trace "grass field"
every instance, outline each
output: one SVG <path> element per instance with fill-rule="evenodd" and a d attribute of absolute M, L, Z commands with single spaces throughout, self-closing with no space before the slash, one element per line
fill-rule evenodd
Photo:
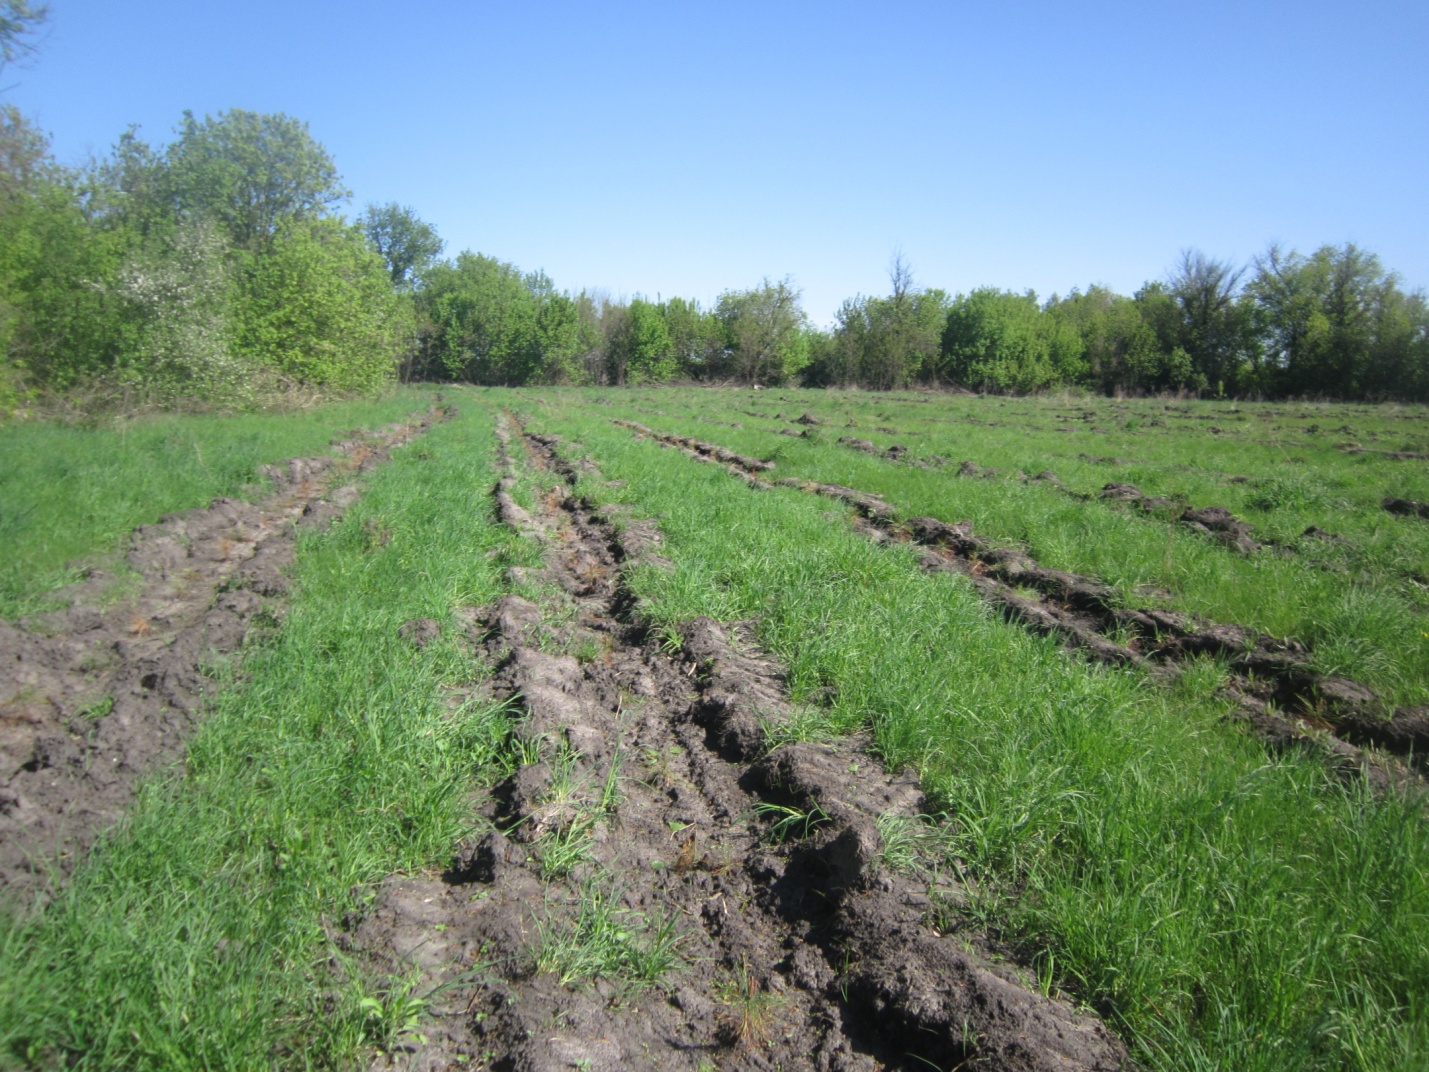
<path fill-rule="evenodd" d="M 1429 703 L 1429 525 L 1381 510 L 1383 497 L 1429 499 L 1429 463 L 1388 457 L 1381 451 L 1429 453 L 1429 416 L 1423 409 L 1304 405 L 966 399 L 828 392 L 728 392 L 612 394 L 599 412 L 633 417 L 664 430 L 696 435 L 753 455 L 778 459 L 780 473 L 839 483 L 885 495 L 905 516 L 928 515 L 953 522 L 970 517 L 984 535 L 1026 545 L 1042 564 L 1098 577 L 1119 587 L 1132 605 L 1149 589 L 1168 594 L 1174 606 L 1312 643 L 1321 668 L 1371 683 L 1404 703 Z M 1160 516 L 1122 509 L 1095 497 L 1112 480 L 1192 506 L 1223 505 L 1252 525 L 1258 539 L 1275 545 L 1262 554 L 1238 555 Z M 925 470 L 870 457 L 836 444 L 844 436 L 909 447 L 911 460 L 940 455 L 952 464 Z M 804 440 L 779 434 L 806 412 L 824 421 Z M 999 472 L 982 480 L 957 475 L 963 461 Z M 1051 471 L 1067 488 L 1016 479 Z M 1312 525 L 1338 540 L 1302 535 Z"/>
<path fill-rule="evenodd" d="M 1429 1064 L 1429 852 L 1420 775 L 1393 792 L 1338 774 L 1320 752 L 1272 748 L 1235 718 L 1226 659 L 1193 658 L 1172 675 L 1099 664 L 995 612 L 965 575 L 925 570 L 913 545 L 870 537 L 849 507 L 794 487 L 763 488 L 615 423 L 620 418 L 774 462 L 768 475 L 837 484 L 884 497 L 900 518 L 970 519 L 980 535 L 1027 549 L 1042 565 L 1106 580 L 1129 607 L 1160 605 L 1303 642 L 1315 670 L 1368 684 L 1393 705 L 1429 703 L 1429 522 L 1382 510 L 1386 495 L 1429 501 L 1429 444 L 1429 411 L 1406 408 L 701 389 L 500 391 L 453 389 L 459 415 L 372 476 L 354 511 L 328 534 L 303 538 L 292 610 L 274 635 L 251 646 L 179 771 L 154 778 L 129 817 L 41 914 L 12 919 L 0 939 L 0 1053 L 19 1065 L 160 1068 L 357 1067 L 371 1048 L 422 1029 L 422 1007 L 400 982 L 372 976 L 334 944 L 333 922 L 366 906 L 385 874 L 443 867 L 497 778 L 514 768 L 510 709 L 477 689 L 491 669 L 463 638 L 457 615 L 512 588 L 504 567 L 538 562 L 536 547 L 496 519 L 496 421 L 511 413 L 528 431 L 557 434 L 584 503 L 657 521 L 665 563 L 631 564 L 622 575 L 642 619 L 670 637 L 697 616 L 745 622 L 785 668 L 800 738 L 868 737 L 887 765 L 914 769 L 937 813 L 940 862 L 965 881 L 964 925 L 1109 1022 L 1144 1067 L 1160 1069 L 1417 1069 Z M 243 422 L 150 429 L 153 459 L 201 454 L 230 484 L 204 484 L 189 467 L 148 465 L 149 499 L 89 510 L 74 552 L 31 538 L 7 565 L 14 578 L 54 577 L 65 561 L 112 546 L 122 527 L 248 481 L 255 463 L 316 450 L 335 427 L 397 416 L 398 402 L 265 439 Z M 16 515 L 58 517 L 69 497 L 37 491 L 49 452 L 93 484 L 77 501 L 110 501 L 98 440 L 31 426 L 0 429 L 30 474 L 8 501 Z M 1236 550 L 1179 521 L 1180 510 L 1215 505 L 1248 522 L 1258 550 Z M 1145 511 L 1100 496 L 1113 480 L 1175 504 Z M 397 630 L 415 617 L 442 623 L 442 640 L 416 651 Z M 524 469 L 510 495 L 533 510 L 554 478 Z M 11 612 L 54 582 L 7 581 Z M 890 457 L 838 442 L 845 437 L 909 449 Z M 217 468 L 208 444 L 224 442 L 232 460 Z M 683 970 L 673 956 L 661 970 L 674 986 Z"/>
<path fill-rule="evenodd" d="M 917 765 L 952 815 L 959 855 L 983 880 L 982 910 L 1050 964 L 1086 1000 L 1106 1004 L 1138 1042 L 1148 1063 L 1170 1067 L 1412 1067 L 1429 1053 L 1429 889 L 1424 829 L 1417 804 L 1374 799 L 1335 783 L 1313 762 L 1268 759 L 1262 747 L 1222 724 L 1213 663 L 1169 689 L 1151 688 L 1141 675 L 1090 668 L 989 615 L 960 581 L 921 575 L 902 548 L 872 548 L 820 502 L 794 491 L 752 492 L 714 467 L 697 465 L 609 423 L 627 411 L 653 427 L 680 430 L 776 461 L 776 470 L 885 493 L 907 515 L 971 516 L 979 528 L 1026 541 L 1054 565 L 1085 570 L 1120 561 L 1113 578 L 1130 592 L 1150 580 L 1179 594 L 1183 605 L 1269 628 L 1288 619 L 1317 642 L 1315 597 L 1363 606 L 1362 635 L 1343 616 L 1330 636 L 1340 652 L 1389 650 L 1383 662 L 1336 657 L 1377 683 L 1421 698 L 1429 663 L 1422 588 L 1372 561 L 1355 577 L 1267 554 L 1248 561 L 1193 534 L 1013 481 L 968 481 L 955 468 L 913 469 L 848 451 L 824 425 L 813 442 L 779 435 L 744 409 L 872 424 L 926 411 L 929 446 L 980 454 L 975 402 L 933 403 L 850 396 L 652 392 L 645 396 L 531 396 L 532 426 L 573 436 L 623 488 L 589 493 L 636 502 L 659 519 L 678 568 L 644 575 L 638 588 L 658 620 L 758 618 L 762 641 L 791 667 L 796 698 L 834 694 L 825 715 L 836 731 L 872 727 L 885 757 Z M 1358 457 L 1324 451 L 1325 475 L 1306 463 L 1298 479 L 1340 480 L 1359 505 L 1352 533 L 1395 531 L 1425 546 L 1414 524 L 1380 513 L 1378 494 L 1422 486 L 1423 463 L 1384 461 L 1373 485 L 1351 492 L 1348 474 L 1369 467 Z M 1045 421 L 1063 405 L 985 401 L 983 420 L 1017 406 Z M 1028 468 L 1059 469 L 1065 457 L 1005 446 Z M 1162 447 L 1169 457 L 1197 457 L 1194 441 Z M 1194 491 L 1220 486 L 1202 471 Z"/>
<path fill-rule="evenodd" d="M 489 517 L 492 437 L 489 416 L 477 408 L 431 431 L 422 450 L 408 448 L 371 480 L 359 507 L 331 533 L 301 544 L 295 604 L 277 637 L 248 651 L 243 680 L 227 691 L 191 747 L 182 777 L 158 776 L 140 797 L 130 817 L 40 917 L 12 920 L 0 940 L 0 1061 L 89 1068 L 174 1068 L 333 1067 L 407 1022 L 400 991 L 371 990 L 360 972 L 333 977 L 331 922 L 361 904 L 367 888 L 386 873 L 441 857 L 466 827 L 465 799 L 504 741 L 504 713 L 498 705 L 470 703 L 453 720 L 446 705 L 451 689 L 480 677 L 471 655 L 453 640 L 414 651 L 396 633 L 403 620 L 428 616 L 449 622 L 452 609 L 484 603 L 498 591 L 500 568 L 523 557 L 517 540 Z"/>

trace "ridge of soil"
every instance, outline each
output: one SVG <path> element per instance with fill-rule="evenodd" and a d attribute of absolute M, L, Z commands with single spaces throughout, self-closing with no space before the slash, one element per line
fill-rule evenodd
<path fill-rule="evenodd" d="M 470 636 L 497 660 L 496 694 L 513 696 L 524 711 L 515 740 L 527 762 L 497 786 L 484 812 L 491 830 L 461 847 L 446 873 L 390 877 L 370 913 L 350 923 L 349 941 L 388 972 L 415 971 L 431 1017 L 414 1041 L 377 1057 L 372 1067 L 426 1070 L 470 1065 L 502 1069 L 809 1068 L 835 1072 L 952 1067 L 1028 1070 L 1128 1068 L 1126 1051 L 1100 1020 L 1029 987 L 1020 973 L 977 952 L 956 911 L 962 887 L 930 868 L 895 872 L 885 862 L 884 830 L 929 831 L 916 778 L 888 770 L 853 743 L 785 740 L 793 716 L 779 667 L 757 650 L 748 627 L 696 618 L 675 634 L 658 635 L 638 622 L 621 571 L 629 563 L 658 562 L 659 529 L 622 511 L 595 512 L 568 489 L 575 475 L 553 450 L 558 440 L 502 426 L 500 437 L 525 454 L 549 490 L 531 511 L 513 501 L 511 459 L 494 493 L 502 520 L 543 543 L 555 613 L 513 594 L 485 610 Z M 572 960 L 611 928 L 624 953 L 583 970 Z M 667 959 L 639 978 L 640 957 L 662 948 Z M 573 838 L 581 839 L 582 858 L 568 869 L 559 866 Z M 557 651 L 570 646 L 603 652 L 583 662 Z"/>
<path fill-rule="evenodd" d="M 1177 510 L 1177 521 L 1208 538 L 1242 554 L 1250 554 L 1268 545 L 1254 539 L 1251 526 L 1223 506 L 1190 507 L 1169 498 L 1147 496 L 1135 485 L 1112 482 L 1104 486 L 1098 498 L 1126 504 L 1147 513 L 1169 510 Z M 840 445 L 886 460 L 925 469 L 947 463 L 943 458 L 918 459 L 910 457 L 909 448 L 896 444 L 882 450 L 869 441 L 848 436 L 838 439 Z M 1045 470 L 1031 477 L 1015 469 L 1012 475 L 1022 482 L 1046 483 L 1081 501 L 1090 501 L 1091 496 L 1070 491 L 1053 472 Z M 971 461 L 963 461 L 958 470 L 959 476 L 989 480 L 998 476 L 998 469 L 982 467 Z M 1128 464 L 1126 459 L 1087 456 L 1081 458 L 1093 463 Z"/>
<path fill-rule="evenodd" d="M 982 599 L 1036 633 L 1058 636 L 1084 656 L 1107 664 L 1140 666 L 1156 677 L 1175 673 L 1177 666 L 1193 656 L 1210 655 L 1225 660 L 1231 675 L 1225 690 L 1237 703 L 1237 715 L 1275 748 L 1302 747 L 1324 755 L 1343 776 L 1364 777 L 1380 788 L 1423 784 L 1429 772 L 1429 706 L 1390 707 L 1369 686 L 1346 678 L 1318 673 L 1306 661 L 1310 649 L 1299 641 L 1276 638 L 1245 626 L 1209 622 L 1168 608 L 1133 609 L 1121 606 L 1114 588 L 1094 578 L 1043 567 L 1022 550 L 1002 547 L 973 533 L 971 520 L 954 525 L 930 517 L 898 520 L 893 506 L 879 496 L 836 485 L 786 478 L 771 482 L 763 477 L 771 465 L 689 437 L 655 431 L 635 422 L 616 420 L 616 424 L 703 461 L 722 463 L 728 472 L 755 488 L 790 487 L 844 502 L 856 510 L 870 538 L 915 543 L 922 548 L 920 562 L 928 571 L 956 571 L 967 575 Z"/>
<path fill-rule="evenodd" d="M 119 821 L 141 776 L 177 755 L 203 712 L 210 683 L 206 668 L 238 651 L 251 627 L 276 621 L 289 586 L 285 573 L 294 561 L 298 529 L 328 525 L 360 496 L 350 477 L 374 467 L 446 414 L 433 411 L 418 419 L 332 442 L 340 455 L 299 458 L 259 468 L 276 489 L 258 504 L 225 497 L 135 529 L 123 560 L 141 581 L 138 593 L 105 606 L 114 577 L 101 569 L 58 593 L 69 602 L 67 608 L 0 626 L 0 897 L 13 902 L 42 901 L 61 884 L 96 837 Z"/>
<path fill-rule="evenodd" d="M 1392 460 L 1429 460 L 1429 453 L 1413 451 L 1395 451 L 1366 448 L 1356 442 L 1339 448 L 1343 454 L 1374 454 Z"/>

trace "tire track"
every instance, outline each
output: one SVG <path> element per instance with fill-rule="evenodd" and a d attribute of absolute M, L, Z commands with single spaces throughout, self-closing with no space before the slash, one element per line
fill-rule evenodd
<path fill-rule="evenodd" d="M 1188 658 L 1207 655 L 1224 660 L 1231 674 L 1225 690 L 1238 705 L 1238 716 L 1273 746 L 1304 748 L 1325 756 L 1336 770 L 1347 776 L 1363 776 L 1381 788 L 1423 783 L 1429 760 L 1429 707 L 1390 707 L 1367 685 L 1342 677 L 1320 674 L 1308 664 L 1309 648 L 1297 641 L 1276 638 L 1241 625 L 1204 622 L 1190 615 L 1163 608 L 1140 609 L 1121 607 L 1115 589 L 1097 579 L 1043 567 L 1020 549 L 1002 547 L 974 533 L 970 521 L 953 524 L 926 517 L 899 520 L 894 506 L 879 496 L 838 485 L 789 478 L 766 480 L 772 465 L 690 437 L 656 431 L 636 422 L 616 420 L 615 424 L 702 461 L 720 464 L 732 475 L 756 488 L 789 487 L 845 502 L 857 512 L 870 538 L 917 544 L 924 569 L 965 573 L 982 599 L 1038 634 L 1057 636 L 1085 656 L 1101 663 L 1138 666 L 1157 678 L 1173 675 Z"/>
<path fill-rule="evenodd" d="M 394 876 L 352 938 L 388 971 L 416 967 L 432 1000 L 422 1040 L 379 1058 L 373 1067 L 437 1069 L 468 1059 L 510 1069 L 807 1068 L 836 1072 L 959 1066 L 1027 1070 L 1126 1068 L 1126 1052 L 1099 1020 L 1033 991 L 1017 973 L 968 950 L 978 936 L 960 928 L 957 884 L 939 873 L 925 850 L 921 867 L 899 870 L 890 865 L 889 837 L 901 837 L 916 857 L 930 834 L 915 778 L 886 771 L 855 744 L 790 740 L 793 716 L 779 668 L 758 651 L 747 628 L 700 618 L 671 633 L 642 626 L 622 574 L 631 563 L 659 563 L 657 528 L 622 511 L 597 512 L 570 490 L 577 474 L 558 457 L 556 437 L 523 434 L 512 422 L 500 431 L 510 453 L 495 495 L 501 517 L 545 547 L 544 587 L 526 589 L 543 603 L 509 595 L 484 612 L 474 636 L 498 662 L 495 695 L 512 697 L 523 713 L 512 748 L 524 761 L 498 786 L 485 812 L 490 831 L 462 847 L 444 876 Z M 542 489 L 530 509 L 517 502 L 515 464 L 522 455 Z"/>
<path fill-rule="evenodd" d="M 225 498 L 136 529 L 125 559 L 142 581 L 139 592 L 115 605 L 105 606 L 112 575 L 96 569 L 88 579 L 61 591 L 69 607 L 15 624 L 0 622 L 0 896 L 17 902 L 46 896 L 67 876 L 95 838 L 121 818 L 140 777 L 178 754 L 203 713 L 211 683 L 205 668 L 239 650 L 250 628 L 281 614 L 299 529 L 328 525 L 360 496 L 350 476 L 373 468 L 448 413 L 434 410 L 418 420 L 388 426 L 374 435 L 333 442 L 341 457 L 300 458 L 261 469 L 277 490 L 259 504 Z"/>

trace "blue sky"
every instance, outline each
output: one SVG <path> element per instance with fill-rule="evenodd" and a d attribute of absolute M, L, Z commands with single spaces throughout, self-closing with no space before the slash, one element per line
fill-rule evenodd
<path fill-rule="evenodd" d="M 1429 285 L 1429 3 L 791 3 L 370 3 L 51 0 L 52 17 L 34 64 L 4 72 L 5 95 L 52 133 L 57 156 L 71 164 L 105 151 L 130 122 L 152 141 L 166 142 L 184 109 L 281 111 L 308 121 L 354 191 L 353 212 L 369 201 L 406 203 L 439 229 L 451 253 L 467 247 L 550 273 L 561 288 L 713 299 L 722 290 L 792 275 L 815 322 L 827 322 L 844 296 L 885 292 L 890 254 L 901 248 L 921 284 L 959 291 L 985 284 L 1049 294 L 1099 281 L 1126 292 L 1166 272 L 1184 246 L 1243 262 L 1274 240 L 1303 250 L 1351 240 L 1376 252 L 1412 286 Z"/>

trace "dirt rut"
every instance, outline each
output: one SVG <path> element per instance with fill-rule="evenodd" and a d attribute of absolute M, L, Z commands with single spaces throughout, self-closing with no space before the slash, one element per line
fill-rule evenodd
<path fill-rule="evenodd" d="M 778 742 L 793 718 L 779 668 L 759 652 L 745 627 L 700 619 L 663 636 L 638 624 L 621 573 L 627 563 L 658 562 L 659 531 L 647 521 L 592 512 L 568 490 L 573 476 L 556 457 L 553 437 L 521 436 L 511 427 L 506 436 L 539 472 L 544 491 L 534 511 L 516 503 L 509 475 L 496 489 L 500 516 L 545 544 L 551 609 L 510 595 L 488 610 L 472 633 L 499 662 L 496 694 L 516 697 L 524 714 L 515 735 L 523 764 L 495 790 L 486 811 L 491 831 L 461 848 L 444 876 L 393 876 L 367 917 L 353 925 L 352 941 L 388 969 L 416 968 L 431 1001 L 420 1041 L 379 1058 L 374 1067 L 431 1069 L 471 1065 L 504 1069 L 793 1068 L 856 1070 L 928 1068 L 1107 1069 L 1128 1067 L 1124 1049 L 1099 1020 L 1039 994 L 1011 967 L 996 967 L 976 952 L 976 935 L 959 933 L 959 887 L 915 851 L 928 828 L 916 779 L 886 771 L 853 743 Z M 904 872 L 889 867 L 888 840 L 896 830 L 910 847 Z"/>
<path fill-rule="evenodd" d="M 359 496 L 350 476 L 383 462 L 391 449 L 425 431 L 436 414 L 335 442 L 341 456 L 302 458 L 262 468 L 277 490 L 260 504 L 225 498 L 136 529 L 124 559 L 140 580 L 137 594 L 106 606 L 114 576 L 100 570 L 60 593 L 69 607 L 14 624 L 0 622 L 0 898 L 20 902 L 43 895 L 68 874 L 93 838 L 119 820 L 140 776 L 177 754 L 202 712 L 210 681 L 205 671 L 238 650 L 251 626 L 279 614 L 299 528 L 328 524 Z"/>
<path fill-rule="evenodd" d="M 844 502 L 857 511 L 866 533 L 876 540 L 898 540 L 919 544 L 925 569 L 965 573 L 982 599 L 1039 634 L 1058 636 L 1090 659 L 1111 664 L 1140 666 L 1156 676 L 1175 673 L 1179 663 L 1203 654 L 1224 659 L 1230 671 L 1229 693 L 1238 703 L 1238 715 L 1275 747 L 1300 747 L 1326 756 L 1334 767 L 1349 776 L 1363 776 L 1379 786 L 1422 784 L 1429 769 L 1429 707 L 1390 707 L 1368 686 L 1345 678 L 1320 674 L 1309 665 L 1306 645 L 1233 624 L 1210 623 L 1166 608 L 1135 609 L 1122 606 L 1114 588 L 1098 580 L 1041 566 L 1021 549 L 1001 547 L 973 532 L 970 520 L 953 524 L 930 518 L 897 519 L 894 506 L 878 496 L 837 485 L 788 478 L 767 480 L 769 464 L 684 436 L 658 432 L 632 421 L 614 422 L 698 459 L 723 464 L 729 473 L 756 487 L 788 486 Z"/>
<path fill-rule="evenodd" d="M 1105 485 L 1098 498 L 1126 504 L 1147 513 L 1170 511 L 1177 521 L 1208 538 L 1242 554 L 1249 554 L 1267 546 L 1253 538 L 1251 526 L 1222 506 L 1189 507 L 1168 498 L 1146 496 L 1135 485 L 1113 482 Z M 882 450 L 869 441 L 852 437 L 842 437 L 837 442 L 851 449 L 887 460 L 924 468 L 946 464 L 946 460 L 936 456 L 925 459 L 914 458 L 907 447 L 896 444 Z M 1043 471 L 1031 477 L 1015 470 L 1013 476 L 1023 482 L 1043 483 L 1057 488 L 1074 498 L 1086 501 L 1091 496 L 1070 491 L 1053 472 Z M 982 479 L 993 479 L 999 475 L 998 469 L 982 467 L 971 461 L 963 461 L 958 470 L 960 476 Z M 1082 456 L 1088 462 L 1130 464 L 1125 459 Z"/>

